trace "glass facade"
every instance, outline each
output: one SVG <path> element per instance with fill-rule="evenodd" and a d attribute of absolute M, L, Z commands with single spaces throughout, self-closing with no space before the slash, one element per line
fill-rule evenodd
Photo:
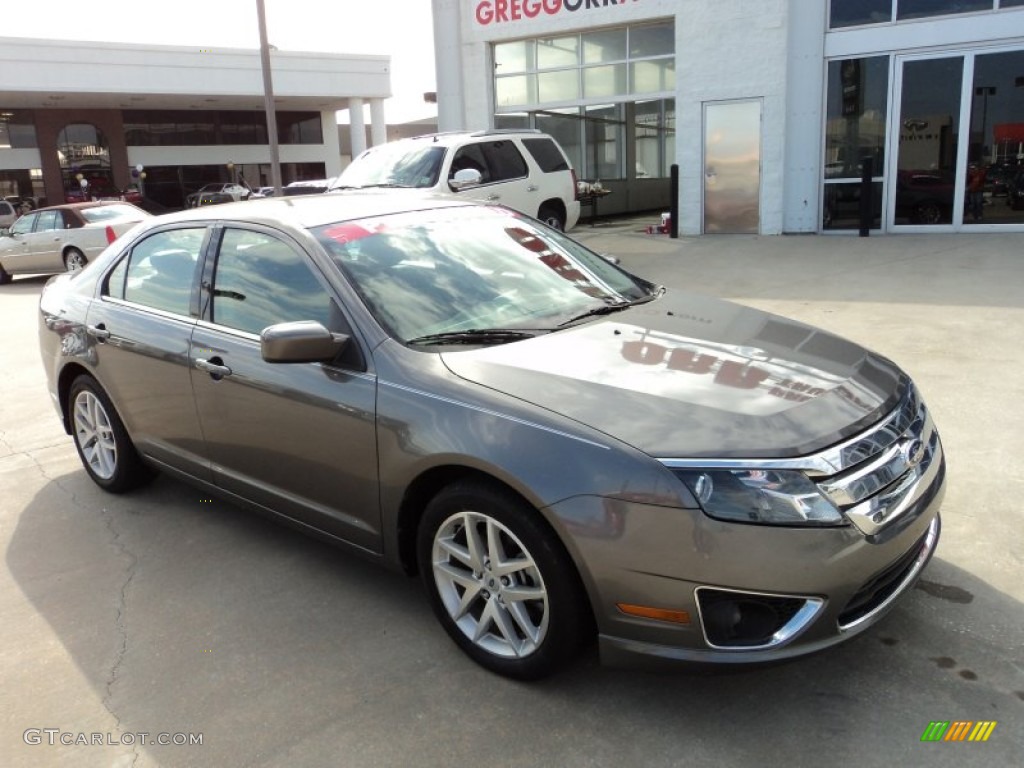
<path fill-rule="evenodd" d="M 872 162 L 872 199 L 869 203 L 871 227 L 944 226 L 957 228 L 978 225 L 1024 224 L 1024 50 L 993 51 L 980 49 L 919 56 L 890 55 L 828 61 L 821 228 L 825 230 L 859 229 L 862 209 L 860 180 L 866 159 Z M 887 98 L 894 98 L 893 115 L 886 115 Z"/>
<path fill-rule="evenodd" d="M 553 136 L 564 149 L 580 179 L 619 180 L 633 178 L 666 178 L 675 157 L 675 46 L 675 22 L 663 21 L 540 38 L 496 43 L 493 47 L 494 66 L 495 128 L 534 127 Z M 629 154 L 636 156 L 630 169 Z"/>
<path fill-rule="evenodd" d="M 261 111 L 201 110 L 126 110 L 123 114 L 126 142 L 128 146 L 189 146 L 251 144 L 262 145 L 268 142 L 265 113 Z M 295 112 L 283 111 L 277 113 L 277 127 L 280 144 L 323 144 L 323 139 L 320 114 L 316 112 Z"/>
<path fill-rule="evenodd" d="M 675 26 L 669 21 L 544 38 L 496 43 L 493 47 L 495 75 L 494 83 L 495 105 L 499 112 L 544 105 L 563 105 L 583 99 L 615 98 L 623 101 L 631 96 L 660 94 L 669 95 L 675 88 Z"/>

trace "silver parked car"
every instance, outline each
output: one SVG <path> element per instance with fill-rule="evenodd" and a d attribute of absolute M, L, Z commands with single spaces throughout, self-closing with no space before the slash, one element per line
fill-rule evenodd
<path fill-rule="evenodd" d="M 81 269 L 111 243 L 138 223 L 150 217 L 149 213 L 129 203 L 100 201 L 67 204 L 38 209 L 22 216 L 6 231 L 0 233 L 0 285 L 9 282 L 12 275 L 20 273 L 47 274 Z"/>
<path fill-rule="evenodd" d="M 826 332 L 760 311 L 651 284 L 619 268 L 562 234 L 508 209 L 376 191 L 261 200 L 156 217 L 77 275 L 53 278 L 41 296 L 41 349 L 54 403 L 93 481 L 115 493 L 138 486 L 159 469 L 421 578 L 442 626 L 468 655 L 492 671 L 525 680 L 549 674 L 571 659 L 581 642 L 597 636 L 603 656 L 737 663 L 782 659 L 826 648 L 873 625 L 915 581 L 936 548 L 945 471 L 940 439 L 917 388 L 893 362 Z"/>

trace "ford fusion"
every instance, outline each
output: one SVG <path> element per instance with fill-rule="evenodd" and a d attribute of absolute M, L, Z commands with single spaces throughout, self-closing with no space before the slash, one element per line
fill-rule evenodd
<path fill-rule="evenodd" d="M 41 296 L 41 351 L 54 404 L 92 480 L 109 492 L 126 492 L 162 471 L 421 578 L 439 623 L 467 655 L 491 671 L 523 680 L 549 675 L 595 636 L 607 661 L 765 662 L 813 652 L 854 636 L 876 622 L 915 581 L 936 548 L 945 468 L 940 439 L 918 390 L 896 364 L 855 344 L 795 321 L 641 280 L 554 230 L 508 209 L 368 191 L 229 204 L 152 218 L 77 273 L 52 278 Z"/>

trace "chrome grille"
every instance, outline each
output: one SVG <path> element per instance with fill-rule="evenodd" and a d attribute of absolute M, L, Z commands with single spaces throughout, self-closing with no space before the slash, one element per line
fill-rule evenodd
<path fill-rule="evenodd" d="M 908 512 L 932 485 L 942 468 L 942 449 L 938 434 L 925 406 L 912 386 L 897 409 L 873 429 L 838 449 L 843 455 L 838 465 L 848 467 L 834 476 L 817 481 L 821 491 L 832 500 L 861 531 L 872 536 Z M 860 462 L 849 462 L 855 457 L 860 458 Z"/>

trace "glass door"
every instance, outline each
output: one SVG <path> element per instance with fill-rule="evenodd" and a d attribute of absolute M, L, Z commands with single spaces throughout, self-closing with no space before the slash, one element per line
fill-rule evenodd
<path fill-rule="evenodd" d="M 934 58 L 901 60 L 898 97 L 899 110 L 895 124 L 896 137 L 895 170 L 890 173 L 889 220 L 894 227 L 960 225 L 963 213 L 957 205 L 957 169 L 960 165 L 964 56 L 947 56 Z"/>

